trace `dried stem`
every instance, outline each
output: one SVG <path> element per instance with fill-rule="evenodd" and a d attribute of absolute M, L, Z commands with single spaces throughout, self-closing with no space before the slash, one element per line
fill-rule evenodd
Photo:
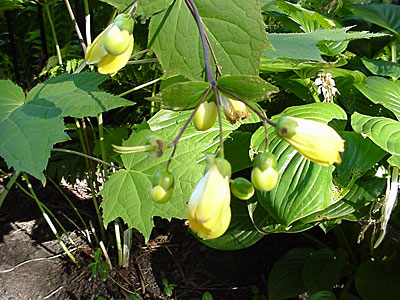
<path fill-rule="evenodd" d="M 86 46 L 84 42 L 84 40 L 78 25 L 73 12 L 70 4 L 68 0 L 65 0 L 65 5 L 66 3 L 67 9 L 68 11 L 73 24 L 79 40 L 81 44 L 84 54 L 86 53 Z"/>

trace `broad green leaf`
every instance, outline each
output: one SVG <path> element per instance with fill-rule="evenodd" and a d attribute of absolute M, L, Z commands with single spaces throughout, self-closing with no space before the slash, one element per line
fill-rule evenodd
<path fill-rule="evenodd" d="M 380 76 L 389 76 L 393 78 L 391 79 L 397 80 L 400 76 L 400 64 L 388 61 L 379 60 L 371 59 L 364 57 L 362 61 L 364 65 L 372 74 Z"/>
<path fill-rule="evenodd" d="M 400 8 L 398 5 L 386 4 L 371 4 L 367 5 L 356 5 L 348 6 L 348 8 L 352 13 L 358 17 L 367 21 L 373 23 L 386 29 L 397 35 L 400 35 Z"/>
<path fill-rule="evenodd" d="M 348 254 L 342 249 L 339 249 L 335 254 L 332 250 L 325 248 L 311 252 L 313 253 L 308 257 L 304 263 L 302 274 L 302 278 L 305 285 L 310 292 L 315 292 L 323 290 L 330 290 L 333 286 L 339 282 L 341 272 L 343 268 L 347 262 L 348 258 Z"/>
<path fill-rule="evenodd" d="M 330 206 L 322 211 L 314 213 L 314 214 L 301 220 L 301 222 L 308 223 L 338 219 L 353 221 L 356 221 L 363 217 L 366 212 L 364 208 L 375 201 L 379 197 L 386 187 L 386 180 L 382 178 L 372 177 L 362 177 L 352 185 L 350 190 L 345 194 L 343 198 L 339 199 Z"/>
<path fill-rule="evenodd" d="M 264 235 L 258 232 L 255 228 L 249 216 L 247 209 L 247 205 L 246 201 L 240 200 L 233 198 L 231 202 L 232 216 L 231 222 L 229 227 L 225 233 L 220 237 L 216 239 L 211 240 L 207 240 L 201 241 L 205 244 L 210 247 L 222 250 L 236 250 L 245 248 L 249 247 L 259 241 Z"/>
<path fill-rule="evenodd" d="M 276 93 L 280 90 L 277 87 L 257 76 L 241 75 L 236 75 L 232 76 L 224 76 L 218 79 L 217 85 L 226 89 L 233 93 L 241 98 L 246 101 L 261 101 L 270 97 L 272 93 Z M 230 95 L 226 94 L 227 97 L 232 98 Z"/>
<path fill-rule="evenodd" d="M 135 1 L 136 0 L 99 0 L 106 3 L 107 3 L 112 6 L 116 7 L 117 9 L 121 11 L 128 12 L 128 9 L 132 6 Z M 157 1 L 159 2 L 161 0 L 154 0 L 152 1 Z M 147 0 L 143 0 L 145 1 Z"/>
<path fill-rule="evenodd" d="M 400 155 L 400 123 L 394 120 L 382 117 L 373 117 L 365 115 L 360 114 L 356 112 L 352 115 L 351 120 L 351 124 L 355 132 L 360 133 L 366 136 L 372 140 L 376 144 L 388 152 L 395 155 Z"/>
<path fill-rule="evenodd" d="M 313 250 L 309 248 L 296 248 L 291 250 L 290 250 L 277 261 L 272 268 L 268 280 L 268 295 L 270 300 L 277 300 L 295 297 L 307 291 L 307 289 L 302 280 L 302 274 L 304 263 L 312 254 Z"/>
<path fill-rule="evenodd" d="M 259 1 L 255 0 L 246 1 L 236 0 L 222 0 L 218 1 L 206 0 L 194 0 L 201 16 L 204 28 L 216 56 L 218 65 L 222 70 L 223 74 L 236 75 L 258 75 L 258 68 L 260 56 L 268 45 L 265 34 Z M 166 11 L 152 17 L 149 28 L 149 41 L 155 35 L 160 24 L 165 20 L 152 46 L 160 62 L 166 77 L 180 74 L 192 80 L 204 80 L 205 72 L 204 58 L 198 29 L 194 19 L 184 0 L 176 0 L 168 16 Z"/>
<path fill-rule="evenodd" d="M 161 91 L 161 100 L 164 108 L 178 110 L 182 110 L 192 108 L 196 106 L 206 91 L 210 86 L 209 82 L 199 81 L 190 81 L 188 82 L 183 82 L 172 84 L 168 86 Z M 213 93 L 208 94 L 211 96 Z"/>
<path fill-rule="evenodd" d="M 138 153 L 126 155 L 122 155 L 122 160 L 126 169 L 114 173 L 106 183 L 101 193 L 105 197 L 102 204 L 104 224 L 107 224 L 116 218 L 121 217 L 129 226 L 137 229 L 148 241 L 153 225 L 153 217 L 158 216 L 169 219 L 174 218 L 186 219 L 186 203 L 189 199 L 194 187 L 204 172 L 204 166 L 200 163 L 208 152 L 213 152 L 219 143 L 219 129 L 218 124 L 206 131 L 198 131 L 190 123 L 179 141 L 177 150 L 171 163 L 170 170 L 174 174 L 175 184 L 173 197 L 168 203 L 162 204 L 154 203 L 149 196 L 149 192 L 151 185 L 151 180 L 156 171 L 165 169 L 166 164 L 171 154 L 172 148 L 168 149 L 161 158 L 148 159 L 147 153 Z M 165 110 L 161 110 L 149 121 L 150 129 L 143 129 L 133 133 L 122 145 L 127 146 L 144 145 L 147 141 L 146 137 L 150 135 L 156 135 L 162 138 L 166 144 L 174 139 L 192 111 L 177 112 Z M 242 124 L 260 122 L 259 118 L 253 114 L 251 118 L 246 119 L 233 125 L 223 118 L 224 139 Z"/>
<path fill-rule="evenodd" d="M 394 82 L 388 79 L 381 77 L 376 76 L 372 76 L 367 78 L 366 82 L 359 84 L 355 84 L 355 87 L 370 100 L 375 103 L 382 105 L 394 113 L 399 120 L 400 118 L 400 84 Z"/>
<path fill-rule="evenodd" d="M 350 33 L 346 31 L 350 30 L 350 26 L 345 28 L 335 29 L 323 29 L 307 33 L 285 33 L 287 34 L 275 33 L 267 34 L 268 38 L 275 50 L 268 50 L 263 53 L 263 56 L 272 59 L 285 59 L 301 61 L 307 61 L 311 60 L 319 62 L 324 62 L 321 56 L 324 53 L 318 48 L 318 44 L 322 42 L 337 42 L 348 41 L 358 39 L 365 39 L 383 36 L 385 34 L 364 32 L 354 32 Z"/>
<path fill-rule="evenodd" d="M 138 5 L 137 9 L 134 14 L 143 15 L 147 17 L 157 13 L 167 8 L 172 4 L 173 0 L 141 0 Z"/>
<path fill-rule="evenodd" d="M 342 157 L 342 163 L 338 165 L 335 171 L 336 172 L 335 181 L 342 187 L 349 188 L 357 179 L 364 175 L 366 171 L 367 171 L 383 158 L 387 153 L 370 140 L 363 137 L 361 135 L 354 132 L 341 132 L 341 136 L 345 139 L 345 150 Z"/>
<path fill-rule="evenodd" d="M 330 291 L 319 291 L 314 293 L 313 293 L 306 299 L 309 300 L 335 300 L 337 299 L 335 295 L 335 294 Z"/>
<path fill-rule="evenodd" d="M 270 146 L 269 150 L 275 154 L 278 160 L 278 184 L 273 190 L 267 193 L 259 193 L 259 200 L 263 207 L 281 224 L 287 226 L 294 222 L 314 213 L 322 210 L 334 203 L 334 187 L 332 183 L 332 176 L 333 166 L 327 167 L 321 166 L 306 159 L 286 142 L 277 137 L 273 131 L 273 128 L 269 127 L 269 136 Z M 335 118 L 342 121 L 346 120 L 346 114 L 340 107 L 332 103 L 315 103 L 313 104 L 291 107 L 287 109 L 281 114 L 271 119 L 276 121 L 281 115 L 310 119 L 321 122 L 327 123 Z M 252 143 L 253 151 L 260 151 L 264 150 L 264 143 L 265 135 L 261 128 L 253 134 Z"/>
<path fill-rule="evenodd" d="M 347 64 L 347 61 L 343 58 L 339 58 L 339 60 L 332 62 L 326 62 L 308 61 L 304 62 L 293 60 L 293 61 L 282 59 L 275 59 L 277 58 L 272 59 L 264 56 L 262 56 L 260 62 L 260 73 L 264 73 L 287 72 L 288 71 L 298 70 L 312 68 L 319 69 L 323 69 L 333 67 L 340 67 Z"/>
<path fill-rule="evenodd" d="M 383 299 L 388 300 L 395 300 L 400 299 L 400 285 L 397 283 L 400 282 L 400 263 L 399 263 L 398 254 L 394 259 L 390 259 L 386 262 L 376 261 L 366 261 L 359 266 L 355 278 L 355 284 L 359 294 L 363 300 L 379 300 Z"/>
<path fill-rule="evenodd" d="M 392 166 L 398 167 L 400 170 L 400 156 L 393 155 L 388 158 L 387 162 Z"/>
<path fill-rule="evenodd" d="M 25 100 L 25 95 L 22 89 L 8 80 L 0 80 L 0 88 L 1 92 L 0 101 L 1 108 L 0 113 L 0 122 L 7 118 L 12 112 L 20 106 L 24 104 Z"/>
<path fill-rule="evenodd" d="M 36 100 L 39 101 L 43 100 L 51 102 L 57 107 L 61 109 L 62 116 L 69 116 L 79 118 L 90 116 L 96 116 L 100 113 L 119 107 L 133 105 L 134 103 L 125 99 L 100 91 L 97 87 L 109 77 L 95 72 L 84 72 L 77 74 L 64 74 L 50 79 L 43 83 L 38 85 L 30 91 L 27 97 L 27 102 Z"/>
<path fill-rule="evenodd" d="M 232 169 L 232 173 L 251 167 L 252 163 L 248 155 L 249 151 L 250 142 L 252 134 L 252 132 L 246 131 L 235 130 L 224 142 L 224 148 L 225 158 L 230 162 Z"/>

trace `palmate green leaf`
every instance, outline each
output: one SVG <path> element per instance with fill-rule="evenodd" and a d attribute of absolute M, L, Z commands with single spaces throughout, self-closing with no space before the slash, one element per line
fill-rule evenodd
<path fill-rule="evenodd" d="M 134 13 L 140 15 L 144 15 L 147 17 L 159 12 L 169 7 L 173 2 L 173 0 L 141 0 L 138 5 L 137 9 Z"/>
<path fill-rule="evenodd" d="M 379 60 L 366 58 L 367 57 L 362 57 L 362 61 L 364 65 L 372 74 L 380 76 L 390 76 L 392 79 L 397 80 L 400 76 L 400 64 L 388 61 Z"/>
<path fill-rule="evenodd" d="M 224 76 L 218 79 L 217 85 L 228 90 L 241 98 L 246 101 L 261 101 L 270 98 L 271 94 L 279 92 L 279 88 L 275 86 L 264 80 L 258 76 L 244 75 L 236 75 L 232 76 Z M 225 94 L 228 98 L 232 98 L 229 94 Z"/>
<path fill-rule="evenodd" d="M 218 1 L 206 0 L 194 0 L 202 19 L 204 28 L 216 55 L 217 61 L 222 70 L 223 74 L 236 75 L 240 74 L 257 75 L 260 56 L 268 45 L 265 34 L 259 1 L 255 0 L 246 1 L 236 0 L 222 0 Z M 149 28 L 149 41 L 156 33 L 161 23 L 165 21 L 156 38 L 152 47 L 161 63 L 165 76 L 168 77 L 180 74 L 192 80 L 202 80 L 204 76 L 204 60 L 198 28 L 193 17 L 184 0 L 176 0 L 167 17 L 167 10 L 152 17 Z"/>
<path fill-rule="evenodd" d="M 303 281 L 308 291 L 315 292 L 323 290 L 330 290 L 333 286 L 339 282 L 341 272 L 348 260 L 348 254 L 344 250 L 339 248 L 336 253 L 329 249 L 325 248 L 313 251 L 311 256 L 306 260 L 303 267 L 302 276 Z"/>
<path fill-rule="evenodd" d="M 345 150 L 342 157 L 342 163 L 338 165 L 335 171 L 335 182 L 344 188 L 350 188 L 352 183 L 362 176 L 372 167 L 384 157 L 387 153 L 369 139 L 367 139 L 354 132 L 341 132 L 341 136 L 345 139 Z"/>
<path fill-rule="evenodd" d="M 386 4 L 370 4 L 368 5 L 353 5 L 347 7 L 352 13 L 358 17 L 367 21 L 373 23 L 386 29 L 397 35 L 400 35 L 400 8 L 398 5 Z"/>
<path fill-rule="evenodd" d="M 264 235 L 258 232 L 255 228 L 249 216 L 247 209 L 247 205 L 246 201 L 240 200 L 233 198 L 231 202 L 232 216 L 231 222 L 229 227 L 225 233 L 220 237 L 216 239 L 211 240 L 207 240 L 201 241 L 205 244 L 210 247 L 222 250 L 237 250 L 249 247 L 259 241 Z"/>
<path fill-rule="evenodd" d="M 187 82 L 181 82 L 169 85 L 161 91 L 161 95 L 160 95 L 154 99 L 162 102 L 164 108 L 169 109 L 177 110 L 181 110 L 193 108 L 197 105 L 206 91 L 210 86 L 209 82 L 199 81 L 191 81 Z M 212 95 L 212 93 L 209 94 Z"/>
<path fill-rule="evenodd" d="M 296 248 L 291 250 L 290 250 L 281 257 L 274 265 L 271 270 L 268 280 L 268 296 L 270 300 L 277 300 L 295 297 L 307 291 L 307 289 L 303 282 L 302 277 L 303 267 L 306 260 L 312 255 L 313 251 L 311 248 Z"/>
<path fill-rule="evenodd" d="M 150 159 L 146 153 L 138 153 L 121 156 L 126 170 L 120 170 L 110 177 L 101 193 L 105 197 L 102 203 L 104 224 L 106 225 L 117 217 L 121 217 L 129 226 L 135 228 L 144 235 L 146 241 L 149 239 L 153 225 L 153 217 L 158 216 L 169 219 L 174 217 L 182 219 L 186 217 L 186 204 L 197 182 L 204 172 L 204 167 L 201 163 L 204 159 L 206 153 L 213 152 L 219 143 L 219 129 L 218 124 L 206 131 L 198 131 L 190 123 L 181 138 L 169 170 L 173 173 L 175 181 L 174 193 L 172 198 L 168 203 L 162 204 L 154 203 L 150 198 L 149 194 L 152 176 L 159 170 L 164 170 L 172 149 L 167 150 L 162 157 Z M 167 143 L 173 140 L 192 112 L 191 110 L 178 112 L 165 110 L 161 110 L 149 121 L 150 129 L 143 129 L 133 133 L 123 145 L 127 146 L 142 145 L 146 143 L 148 135 L 156 135 L 160 137 Z M 254 113 L 251 118 L 246 119 L 233 125 L 223 118 L 224 139 L 242 124 L 260 122 L 259 118 Z"/>
<path fill-rule="evenodd" d="M 132 6 L 135 1 L 136 0 L 99 0 L 106 3 L 107 3 L 112 6 L 113 6 L 119 10 L 120 11 L 122 11 L 127 12 L 130 7 Z M 153 0 L 155 3 L 155 1 L 159 2 L 161 0 Z M 145 1 L 147 0 L 143 0 Z"/>
<path fill-rule="evenodd" d="M 355 132 L 365 135 L 369 138 L 376 144 L 386 151 L 394 155 L 400 155 L 400 122 L 390 119 L 382 117 L 373 117 L 365 115 L 360 114 L 356 112 L 352 115 L 351 120 L 351 124 Z"/>
<path fill-rule="evenodd" d="M 3 156 L 9 167 L 13 167 L 17 171 L 23 171 L 45 182 L 43 171 L 46 167 L 51 150 L 54 144 L 68 140 L 68 136 L 65 132 L 63 117 L 70 116 L 74 117 L 95 116 L 100 113 L 116 107 L 131 105 L 130 101 L 108 94 L 97 89 L 97 86 L 109 77 L 93 73 L 82 73 L 73 75 L 66 74 L 50 79 L 31 90 L 25 100 L 23 91 L 9 81 L 0 81 L 0 86 L 4 92 L 4 96 L 0 97 L 0 155 Z"/>
<path fill-rule="evenodd" d="M 269 213 L 274 218 L 282 225 L 288 226 L 294 222 L 326 208 L 335 203 L 334 192 L 334 187 L 332 183 L 332 172 L 335 166 L 325 167 L 321 166 L 306 159 L 286 142 L 277 137 L 273 131 L 273 128 L 269 127 L 269 134 L 270 146 L 269 150 L 275 154 L 278 160 L 278 184 L 273 190 L 267 193 L 259 193 L 259 200 L 262 205 Z M 276 121 L 282 115 L 306 118 L 325 123 L 335 119 L 343 121 L 346 120 L 346 114 L 340 107 L 332 103 L 315 103 L 306 105 L 291 107 L 287 109 L 281 114 L 271 119 Z M 255 151 L 264 151 L 264 131 L 257 130 L 252 139 L 252 146 Z"/>
<path fill-rule="evenodd" d="M 270 59 L 285 59 L 299 61 L 308 61 L 310 60 L 320 62 L 324 62 L 321 56 L 323 53 L 318 46 L 319 43 L 326 42 L 340 42 L 358 39 L 368 39 L 370 38 L 383 36 L 386 34 L 376 33 L 371 33 L 363 31 L 361 32 L 346 32 L 352 27 L 345 27 L 347 28 L 333 29 L 323 29 L 307 33 L 288 33 L 284 34 L 276 33 L 267 34 L 269 40 L 274 48 L 274 50 L 269 49 L 261 55 Z"/>
<path fill-rule="evenodd" d="M 377 104 L 381 104 L 388 109 L 393 112 L 398 119 L 400 119 L 400 84 L 394 82 L 388 79 L 381 77 L 377 76 L 373 76 L 367 78 L 366 82 L 354 85 L 363 95 L 373 102 Z"/>
<path fill-rule="evenodd" d="M 61 115 L 79 118 L 87 116 L 96 116 L 100 113 L 119 107 L 133 105 L 134 103 L 125 99 L 110 94 L 102 91 L 97 88 L 99 85 L 109 78 L 109 76 L 100 74 L 95 72 L 84 72 L 77 74 L 64 74 L 50 79 L 43 83 L 38 85 L 30 91 L 27 97 L 27 102 L 36 100 L 39 101 L 42 99 L 49 101 L 62 110 Z"/>

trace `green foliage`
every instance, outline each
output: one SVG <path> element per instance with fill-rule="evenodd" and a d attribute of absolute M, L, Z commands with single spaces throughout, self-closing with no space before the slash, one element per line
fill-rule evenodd
<path fill-rule="evenodd" d="M 362 61 L 364 65 L 373 75 L 384 76 L 390 76 L 392 79 L 397 80 L 400 76 L 400 64 L 388 61 L 371 59 L 364 57 Z"/>

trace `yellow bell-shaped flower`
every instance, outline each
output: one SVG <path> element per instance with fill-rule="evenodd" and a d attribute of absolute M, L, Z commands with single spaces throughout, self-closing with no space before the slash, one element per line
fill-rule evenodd
<path fill-rule="evenodd" d="M 222 108 L 225 115 L 231 124 L 235 124 L 238 121 L 240 121 L 251 116 L 247 109 L 246 105 L 243 102 L 229 98 L 225 97 L 224 95 L 220 94 L 219 97 Z"/>
<path fill-rule="evenodd" d="M 344 141 L 335 130 L 326 124 L 310 120 L 292 117 L 281 117 L 278 121 L 275 127 L 275 131 L 277 135 L 286 141 L 300 153 L 310 160 L 324 166 L 328 166 L 334 163 L 341 163 L 340 152 L 344 152 Z"/>
<path fill-rule="evenodd" d="M 108 26 L 103 32 L 99 34 L 93 42 L 87 49 L 85 57 L 87 64 L 98 64 L 98 72 L 102 74 L 110 74 L 111 76 L 115 75 L 118 71 L 126 65 L 132 53 L 134 44 L 133 33 L 133 20 L 129 14 L 122 14 L 117 16 L 113 23 Z"/>
<path fill-rule="evenodd" d="M 217 158 L 211 161 L 207 167 L 206 172 L 197 184 L 190 198 L 187 208 L 187 213 L 190 229 L 203 239 L 214 239 L 223 235 L 229 226 L 231 218 L 230 200 L 231 198 L 229 184 L 231 170 L 230 165 L 225 159 Z"/>

